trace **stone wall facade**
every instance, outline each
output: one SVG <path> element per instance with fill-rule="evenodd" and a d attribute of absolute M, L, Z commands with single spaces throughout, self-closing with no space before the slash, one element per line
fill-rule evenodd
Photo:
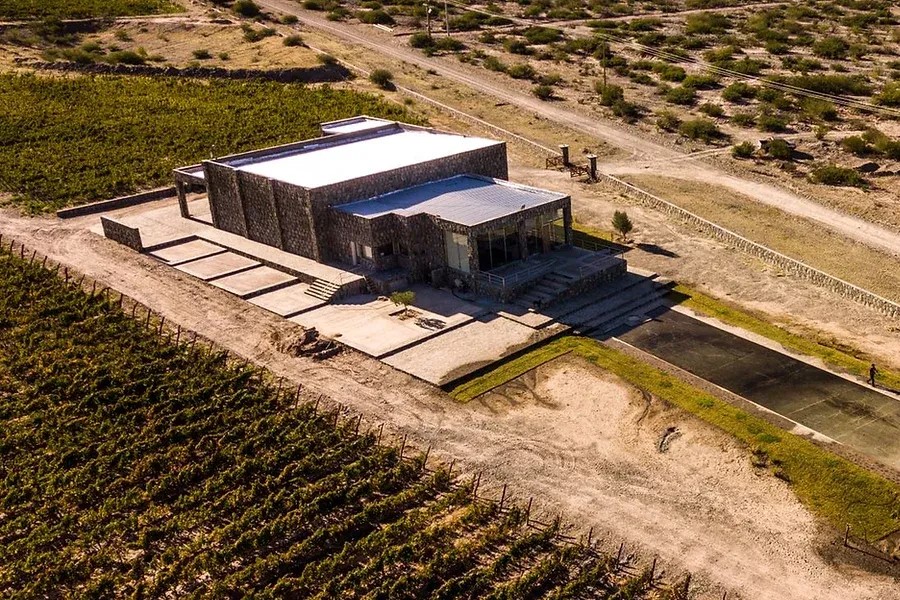
<path fill-rule="evenodd" d="M 886 315 L 896 318 L 900 317 L 900 304 L 821 271 L 741 236 L 658 197 L 610 175 L 603 175 L 603 180 L 642 203 L 688 223 L 710 236 L 735 247 L 791 274 L 876 310 Z"/>
<path fill-rule="evenodd" d="M 144 250 L 139 228 L 131 227 L 112 218 L 101 216 L 101 223 L 105 237 L 124 245 L 138 252 L 142 252 Z"/>
<path fill-rule="evenodd" d="M 374 248 L 401 239 L 408 239 L 409 258 L 417 272 L 430 270 L 436 259 L 433 252 L 425 257 L 426 249 L 421 245 L 435 243 L 443 249 L 443 241 L 435 225 L 419 220 L 405 224 L 389 219 L 366 223 L 334 210 L 334 206 L 373 197 L 460 174 L 472 174 L 504 179 L 508 176 L 505 143 L 498 144 L 445 158 L 358 178 L 319 188 L 307 189 L 236 169 L 218 161 L 205 161 L 203 165 L 213 223 L 216 227 L 317 261 L 338 260 L 350 262 L 350 240 Z M 388 268 L 399 265 L 399 258 L 390 259 L 398 264 L 390 265 L 373 257 L 370 265 L 375 268 Z"/>

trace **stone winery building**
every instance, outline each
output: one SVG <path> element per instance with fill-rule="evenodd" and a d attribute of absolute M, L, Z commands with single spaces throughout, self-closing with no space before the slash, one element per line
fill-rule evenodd
<path fill-rule="evenodd" d="M 608 279 L 625 272 L 624 260 L 572 248 L 572 209 L 569 195 L 508 182 L 506 143 L 362 116 L 321 125 L 322 137 L 276 147 L 218 158 L 174 171 L 182 217 L 190 217 L 186 191 L 200 187 L 207 191 L 211 221 L 215 227 L 310 259 L 365 274 L 380 292 L 414 282 L 466 286 L 506 300 L 523 293 L 528 285 L 556 268 L 566 270 L 573 280 Z"/>

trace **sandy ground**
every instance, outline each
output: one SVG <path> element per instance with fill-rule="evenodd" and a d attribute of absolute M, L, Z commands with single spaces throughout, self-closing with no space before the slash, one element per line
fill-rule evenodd
<path fill-rule="evenodd" d="M 720 598 L 723 589 L 746 598 L 885 600 L 900 598 L 900 587 L 883 575 L 862 572 L 846 563 L 860 558 L 840 553 L 839 532 L 818 530 L 813 519 L 782 484 L 770 476 L 752 473 L 748 455 L 727 438 L 654 406 L 639 429 L 634 425 L 641 409 L 636 396 L 583 365 L 569 365 L 570 372 L 538 385 L 543 403 L 511 401 L 497 396 L 469 405 L 455 404 L 443 392 L 351 350 L 323 363 L 285 355 L 277 349 L 281 342 L 299 333 L 292 323 L 173 269 L 86 231 L 96 216 L 62 222 L 47 218 L 28 218 L 0 210 L 0 232 L 88 274 L 161 312 L 171 322 L 187 327 L 242 356 L 267 366 L 275 375 L 327 395 L 364 415 L 368 423 L 384 422 L 397 436 L 406 434 L 423 448 L 432 444 L 434 457 L 457 460 L 468 472 L 484 471 L 486 493 L 507 481 L 518 499 L 534 496 L 540 513 L 561 512 L 584 531 L 591 526 L 614 545 L 624 541 L 647 560 L 656 555 L 669 573 L 694 572 L 700 589 L 715 590 L 704 597 Z M 654 449 L 660 426 L 676 425 L 685 432 L 667 455 L 656 456 Z"/>

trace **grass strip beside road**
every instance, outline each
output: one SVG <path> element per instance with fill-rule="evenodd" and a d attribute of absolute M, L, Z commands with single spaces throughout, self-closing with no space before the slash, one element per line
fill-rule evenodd
<path fill-rule="evenodd" d="M 851 374 L 863 380 L 868 379 L 869 366 L 875 360 L 863 352 L 848 346 L 839 346 L 821 336 L 807 337 L 793 333 L 768 321 L 764 318 L 753 313 L 736 307 L 683 285 L 677 285 L 672 293 L 682 305 L 704 315 L 715 318 L 722 322 L 762 336 L 781 344 L 784 348 L 807 356 L 819 358 L 831 367 Z M 878 383 L 886 387 L 895 390 L 900 389 L 900 373 L 879 366 Z"/>
<path fill-rule="evenodd" d="M 873 540 L 900 529 L 900 486 L 820 447 L 808 440 L 790 433 L 713 396 L 657 368 L 587 338 L 568 336 L 557 340 L 501 365 L 490 371 L 451 390 L 449 395 L 458 400 L 468 400 L 515 378 L 523 373 L 565 353 L 571 352 L 616 375 L 636 387 L 648 392 L 728 433 L 745 444 L 754 453 L 756 462 L 766 464 L 775 475 L 789 482 L 801 502 L 814 513 L 840 531 L 849 524 L 855 535 L 864 535 Z"/>

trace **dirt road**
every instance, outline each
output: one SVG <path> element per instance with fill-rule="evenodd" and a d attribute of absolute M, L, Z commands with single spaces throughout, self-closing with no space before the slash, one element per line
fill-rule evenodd
<path fill-rule="evenodd" d="M 292 381 L 326 394 L 363 414 L 368 422 L 384 422 L 399 435 L 406 434 L 423 447 L 431 443 L 435 456 L 458 459 L 469 472 L 484 471 L 485 490 L 499 491 L 499 485 L 507 481 L 519 500 L 534 496 L 543 514 L 561 512 L 582 529 L 594 525 L 596 534 L 616 545 L 622 540 L 648 560 L 657 554 L 668 573 L 692 571 L 705 598 L 719 598 L 726 589 L 730 598 L 880 600 L 900 600 L 900 590 L 890 578 L 831 563 L 839 535 L 833 532 L 824 537 L 809 514 L 782 482 L 750 468 L 748 454 L 726 436 L 669 409 L 652 404 L 644 418 L 644 402 L 619 383 L 583 364 L 563 364 L 567 372 L 547 371 L 548 381 L 526 384 L 538 390 L 537 396 L 516 394 L 460 406 L 434 388 L 364 356 L 350 352 L 322 364 L 278 352 L 279 341 L 297 333 L 294 325 L 228 294 L 85 230 L 97 217 L 66 221 L 22 217 L 11 211 L 1 211 L 0 232 L 89 275 L 160 311 L 170 322 L 182 325 Z M 685 433 L 668 454 L 660 454 L 653 448 L 661 427 L 677 426 Z"/>
<path fill-rule="evenodd" d="M 509 104 L 534 113 L 575 130 L 594 136 L 627 151 L 629 155 L 614 164 L 602 164 L 602 170 L 617 172 L 623 169 L 653 169 L 654 174 L 718 184 L 789 213 L 815 220 L 851 239 L 900 255 L 900 233 L 832 209 L 773 185 L 750 180 L 726 173 L 712 166 L 695 161 L 686 164 L 681 161 L 685 154 L 635 134 L 569 104 L 544 102 L 532 96 L 515 90 L 497 75 L 459 64 L 456 60 L 437 57 L 427 57 L 405 45 L 406 38 L 397 39 L 372 28 L 332 22 L 302 9 L 292 0 L 261 0 L 257 3 L 268 9 L 296 16 L 306 26 L 320 30 L 359 47 L 378 52 L 387 58 L 415 65 L 424 69 L 432 69 L 442 76 Z M 427 90 L 416 90 L 427 95 Z"/>

